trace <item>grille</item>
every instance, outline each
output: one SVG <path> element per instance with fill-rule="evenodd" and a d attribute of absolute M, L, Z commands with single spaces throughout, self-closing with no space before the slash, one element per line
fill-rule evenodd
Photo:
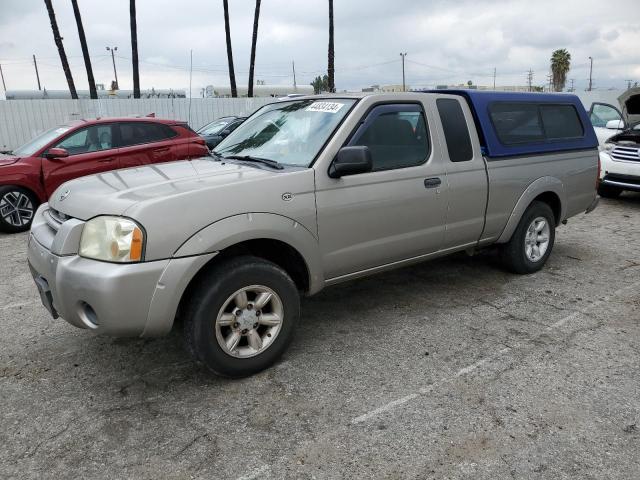
<path fill-rule="evenodd" d="M 53 230 L 57 232 L 62 224 L 63 223 L 70 218 L 66 215 L 51 208 L 44 212 L 44 217 L 46 222 Z"/>
<path fill-rule="evenodd" d="M 640 148 L 636 147 L 628 146 L 616 146 L 611 153 L 612 158 L 616 160 L 640 162 Z"/>

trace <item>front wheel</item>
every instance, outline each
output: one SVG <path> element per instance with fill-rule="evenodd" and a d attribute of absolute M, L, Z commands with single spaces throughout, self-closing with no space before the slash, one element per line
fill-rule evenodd
<path fill-rule="evenodd" d="M 187 304 L 184 329 L 187 347 L 195 359 L 203 363 L 214 373 L 228 377 L 244 377 L 258 372 L 268 367 L 278 359 L 290 344 L 300 313 L 300 298 L 295 284 L 286 272 L 277 265 L 256 257 L 244 256 L 223 261 L 204 275 Z"/>
<path fill-rule="evenodd" d="M 0 231 L 7 233 L 14 233 L 26 231 L 30 228 L 38 203 L 36 198 L 30 191 L 18 186 L 7 185 L 0 187 Z"/>
<path fill-rule="evenodd" d="M 555 239 L 555 217 L 549 205 L 543 202 L 535 201 L 526 210 L 510 240 L 503 248 L 502 253 L 503 262 L 506 268 L 514 273 L 523 274 L 533 273 L 541 269 L 546 262 L 552 250 Z"/>

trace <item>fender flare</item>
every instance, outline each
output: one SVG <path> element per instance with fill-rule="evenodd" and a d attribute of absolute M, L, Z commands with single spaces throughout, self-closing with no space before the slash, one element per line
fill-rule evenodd
<path fill-rule="evenodd" d="M 282 215 L 267 213 L 244 213 L 225 218 L 215 222 L 202 229 L 190 237 L 174 252 L 173 257 L 183 257 L 200 255 L 217 252 L 236 244 L 250 240 L 267 239 L 280 241 L 295 249 L 305 261 L 307 270 L 309 274 L 309 294 L 317 293 L 324 285 L 324 278 L 318 240 L 307 228 L 295 220 Z"/>
<path fill-rule="evenodd" d="M 564 219 L 566 212 L 566 194 L 563 183 L 559 179 L 549 176 L 541 177 L 534 181 L 527 187 L 518 200 L 508 219 L 506 225 L 496 243 L 505 243 L 509 241 L 525 211 L 535 198 L 544 193 L 548 192 L 552 192 L 556 194 L 560 200 L 560 220 Z"/>

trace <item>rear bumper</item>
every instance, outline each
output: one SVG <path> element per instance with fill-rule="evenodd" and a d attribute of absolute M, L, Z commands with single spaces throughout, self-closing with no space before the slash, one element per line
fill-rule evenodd
<path fill-rule="evenodd" d="M 43 304 L 49 294 L 53 311 L 72 325 L 113 336 L 157 336 L 165 334 L 171 329 L 180 300 L 189 282 L 197 272 L 214 254 L 133 264 L 113 264 L 82 258 L 77 255 L 59 256 L 54 254 L 30 235 L 28 249 L 28 260 L 32 275 L 42 295 L 44 290 Z"/>

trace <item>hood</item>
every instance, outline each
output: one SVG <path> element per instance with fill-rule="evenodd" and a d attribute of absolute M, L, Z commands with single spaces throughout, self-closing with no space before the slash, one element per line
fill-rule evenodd
<path fill-rule="evenodd" d="M 628 129 L 607 139 L 607 142 L 614 143 L 627 142 L 631 142 L 636 144 L 640 144 L 640 129 Z"/>
<path fill-rule="evenodd" d="M 11 155 L 9 155 L 0 153 L 0 167 L 3 166 L 10 165 L 15 163 L 21 158 Z"/>
<path fill-rule="evenodd" d="M 254 167 L 232 163 L 215 161 L 211 159 L 197 159 L 157 164 L 112 171 L 88 176 L 66 182 L 51 195 L 49 202 L 53 208 L 69 216 L 83 220 L 99 215 L 125 215 L 125 212 L 138 203 L 183 196 L 192 191 L 214 188 L 247 181 L 253 179 L 274 175 L 274 173 Z"/>
<path fill-rule="evenodd" d="M 240 214 L 261 213 L 280 215 L 294 220 L 291 226 L 300 224 L 313 233 L 316 227 L 314 170 L 310 168 L 274 171 L 235 163 L 214 161 L 210 158 L 160 164 L 114 171 L 90 176 L 68 182 L 56 190 L 49 200 L 51 206 L 64 214 L 84 220 L 100 215 L 122 215 L 136 220 L 145 229 L 145 260 L 169 259 L 185 241 L 204 228 L 220 220 Z"/>
<path fill-rule="evenodd" d="M 640 87 L 635 87 L 627 90 L 617 98 L 622 112 L 628 125 L 640 122 Z"/>

